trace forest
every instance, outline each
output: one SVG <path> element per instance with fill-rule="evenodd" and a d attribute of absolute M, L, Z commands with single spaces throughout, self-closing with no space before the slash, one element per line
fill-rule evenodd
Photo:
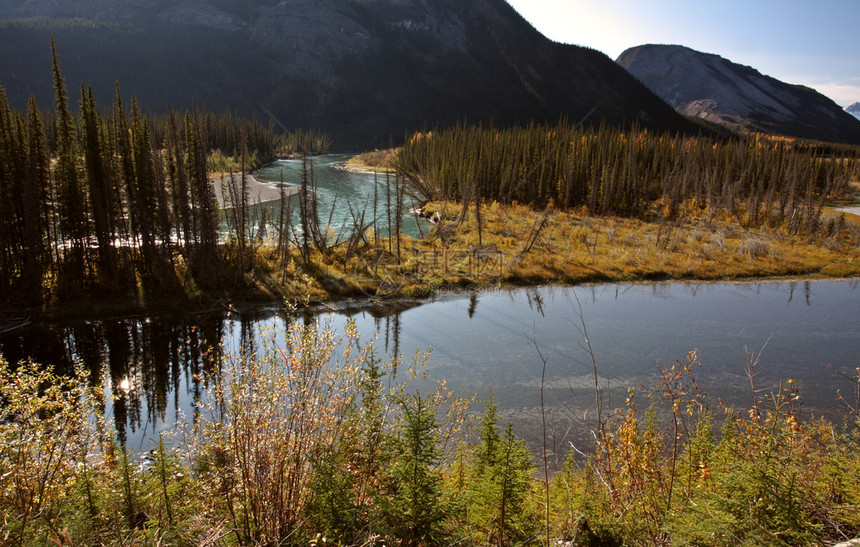
<path fill-rule="evenodd" d="M 860 272 L 860 230 L 825 207 L 856 190 L 858 149 L 760 136 L 730 137 L 657 134 L 641 128 L 581 127 L 569 122 L 501 128 L 466 124 L 409 135 L 393 161 L 394 171 L 373 201 L 386 204 L 387 234 L 378 215 L 352 211 L 353 225 L 343 234 L 331 235 L 315 200 L 311 155 L 327 150 L 331 139 L 312 131 L 281 134 L 270 124 L 198 108 L 156 115 L 118 91 L 105 111 L 86 85 L 74 109 L 54 50 L 55 105 L 45 112 L 31 99 L 25 112 L 11 109 L 0 87 L 0 299 L 5 307 L 35 307 L 102 297 L 146 303 L 167 297 L 183 302 L 207 295 L 234 297 L 265 284 L 265 297 L 288 301 L 286 313 L 298 314 L 294 301 L 379 291 L 381 281 L 397 285 L 396 293 L 441 283 L 578 281 L 584 279 L 716 278 L 795 273 L 851 276 Z M 157 438 L 145 455 L 128 450 L 105 419 L 105 389 L 82 368 L 64 376 L 32 362 L 0 363 L 0 535 L 8 544 L 353 545 L 683 544 L 811 544 L 843 540 L 860 534 L 859 377 L 848 377 L 856 392 L 837 396 L 845 411 L 842 424 L 801 419 L 799 387 L 789 378 L 769 394 L 755 383 L 755 359 L 747 360 L 750 406 L 736 409 L 708 399 L 695 382 L 699 364 L 695 351 L 660 372 L 652 384 L 633 389 L 615 413 L 603 402 L 594 360 L 595 415 L 587 424 L 595 445 L 570 452 L 565 466 L 550 472 L 546 446 L 534 453 L 498 415 L 495 401 L 457 396 L 443 386 L 431 393 L 412 392 L 403 377 L 422 368 L 424 356 L 382 362 L 372 344 L 360 344 L 353 326 L 341 335 L 321 323 L 292 321 L 258 350 L 231 355 L 206 376 L 209 389 L 187 427 Z M 264 161 L 296 153 L 305 159 L 296 201 L 282 194 L 277 215 L 254 211 L 243 188 L 247 171 Z M 447 249 L 499 252 L 509 260 L 493 279 L 422 271 L 421 259 Z M 434 226 L 420 240 L 400 236 L 405 193 L 424 201 L 420 214 L 437 213 Z M 218 205 L 211 178 L 217 172 L 233 175 L 229 205 Z M 220 350 L 200 345 L 201 362 Z"/>
<path fill-rule="evenodd" d="M 81 86 L 81 100 L 73 113 L 55 50 L 53 67 L 56 101 L 54 109 L 43 113 L 32 97 L 25 112 L 12 111 L 0 86 L 0 249 L 0 300 L 13 304 L 36 305 L 47 302 L 73 300 L 88 296 L 150 298 L 189 293 L 189 283 L 204 289 L 224 286 L 238 275 L 230 270 L 219 227 L 225 214 L 242 215 L 249 205 L 247 196 L 233 198 L 236 206 L 225 213 L 216 202 L 210 171 L 243 173 L 280 154 L 317 153 L 328 148 L 328 138 L 314 132 L 281 133 L 270 123 L 236 117 L 228 111 L 220 114 L 199 110 L 153 115 L 137 103 L 134 94 L 126 103 L 117 85 L 116 96 L 107 113 L 103 113 L 90 87 Z"/>
<path fill-rule="evenodd" d="M 603 126 L 597 129 L 580 127 L 563 119 L 558 124 L 508 128 L 459 126 L 414 136 L 397 154 L 397 165 L 416 192 L 430 200 L 519 202 L 542 208 L 550 205 L 565 210 L 583 208 L 588 214 L 677 221 L 686 206 L 713 218 L 723 210 L 749 227 L 788 225 L 789 233 L 816 232 L 824 202 L 847 194 L 857 173 L 857 151 L 856 147 L 799 142 L 793 139 L 756 135 L 749 138 L 655 134 L 643 128 L 621 131 Z"/>

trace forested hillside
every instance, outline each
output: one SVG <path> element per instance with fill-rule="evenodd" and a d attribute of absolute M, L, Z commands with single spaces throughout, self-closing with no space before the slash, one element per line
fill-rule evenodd
<path fill-rule="evenodd" d="M 40 104 L 50 104 L 49 38 L 53 36 L 63 57 L 65 75 L 72 84 L 91 83 L 97 97 L 111 95 L 117 80 L 155 111 L 191 108 L 192 102 L 218 112 L 228 106 L 244 116 L 273 117 L 287 127 L 308 127 L 326 130 L 344 146 L 361 146 L 374 142 L 384 145 L 416 129 L 468 120 L 508 124 L 533 120 L 555 122 L 562 114 L 578 120 L 590 113 L 586 123 L 643 124 L 656 129 L 691 129 L 690 124 L 604 54 L 583 47 L 552 43 L 534 29 L 503 0 L 309 1 L 282 2 L 225 0 L 217 2 L 164 0 L 106 3 L 75 0 L 61 3 L 6 1 L 0 14 L 0 50 L 14 54 L 0 56 L 0 80 L 12 105 L 22 110 L 32 92 Z"/>

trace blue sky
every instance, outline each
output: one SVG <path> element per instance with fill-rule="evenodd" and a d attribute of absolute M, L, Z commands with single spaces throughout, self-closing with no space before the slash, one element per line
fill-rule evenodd
<path fill-rule="evenodd" d="M 763 73 L 792 84 L 802 84 L 816 89 L 844 107 L 860 99 L 860 0 L 825 0 L 811 1 L 789 0 L 724 0 L 720 1 L 680 0 L 506 0 L 546 36 L 556 41 L 586 46 L 603 52 L 613 59 L 629 47 L 650 43 L 679 44 L 701 51 L 720 55 L 734 62 L 751 66 Z"/>

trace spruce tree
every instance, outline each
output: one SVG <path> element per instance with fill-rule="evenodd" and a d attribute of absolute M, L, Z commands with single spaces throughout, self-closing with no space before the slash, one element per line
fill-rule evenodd
<path fill-rule="evenodd" d="M 193 118 L 188 112 L 185 117 L 186 162 L 188 170 L 192 207 L 194 232 L 196 236 L 196 248 L 194 254 L 195 266 L 199 276 L 203 279 L 214 275 L 218 259 L 218 214 L 213 191 L 208 179 L 206 161 L 205 148 L 196 111 Z"/>
<path fill-rule="evenodd" d="M 387 526 L 389 535 L 409 546 L 437 544 L 443 540 L 444 532 L 443 525 L 448 513 L 446 504 L 442 497 L 442 476 L 437 467 L 441 459 L 441 452 L 438 442 L 438 426 L 435 415 L 437 409 L 430 400 L 417 393 L 400 399 L 401 416 L 397 434 L 393 442 L 393 460 L 386 477 L 381 504 L 383 513 L 382 518 Z"/>
<path fill-rule="evenodd" d="M 8 105 L 4 89 L 0 86 L 0 292 L 5 296 L 8 292 L 10 282 L 15 275 L 14 258 L 18 244 L 15 240 L 14 233 L 15 218 L 12 205 L 16 189 L 14 184 L 17 179 L 16 158 L 19 159 L 20 138 L 15 117 Z"/>
<path fill-rule="evenodd" d="M 124 195 L 126 216 L 124 230 L 131 244 L 129 247 L 134 268 L 140 271 L 145 271 L 146 264 L 141 265 L 140 251 L 143 246 L 139 235 L 140 229 L 138 224 L 141 214 L 139 210 L 140 201 L 137 195 L 137 184 L 131 133 L 127 114 L 120 90 L 117 84 L 115 101 L 113 109 L 113 122 L 116 154 L 118 158 L 117 170 L 121 188 Z"/>
<path fill-rule="evenodd" d="M 115 207 L 113 201 L 112 180 L 108 166 L 105 161 L 106 153 L 102 146 L 101 137 L 101 127 L 102 123 L 93 94 L 91 86 L 84 89 L 82 85 L 81 112 L 84 154 L 89 192 L 90 205 L 98 248 L 97 262 L 103 283 L 115 286 L 117 279 L 117 267 L 114 243 L 115 235 Z"/>
<path fill-rule="evenodd" d="M 28 101 L 27 128 L 28 143 L 27 154 L 27 180 L 24 190 L 25 221 L 24 226 L 26 252 L 24 277 L 28 279 L 34 293 L 41 290 L 42 281 L 50 255 L 47 249 L 50 226 L 49 214 L 50 164 L 45 138 L 44 129 L 35 99 L 32 95 Z"/>
<path fill-rule="evenodd" d="M 138 106 L 134 93 L 131 102 L 131 138 L 130 142 L 134 177 L 131 179 L 129 197 L 132 202 L 131 210 L 133 227 L 140 238 L 143 257 L 141 272 L 146 274 L 153 283 L 161 276 L 161 258 L 155 240 L 155 231 L 157 223 L 155 183 L 155 175 L 148 129 Z"/>
<path fill-rule="evenodd" d="M 189 199 L 189 184 L 185 158 L 173 110 L 169 111 L 167 144 L 165 148 L 167 155 L 167 165 L 168 179 L 175 219 L 179 226 L 184 252 L 187 258 L 190 252 L 190 246 L 193 236 L 192 214 Z"/>
<path fill-rule="evenodd" d="M 76 292 L 82 290 L 86 275 L 85 253 L 87 234 L 87 218 L 84 193 L 81 187 L 77 164 L 78 150 L 74 121 L 68 105 L 68 100 L 64 82 L 61 72 L 53 38 L 51 42 L 54 84 L 56 93 L 56 113 L 57 133 L 56 154 L 57 158 L 54 170 L 54 176 L 58 190 L 61 236 L 63 241 L 70 246 L 68 257 L 64 257 L 64 289 Z"/>
<path fill-rule="evenodd" d="M 535 470 L 529 450 L 524 441 L 515 438 L 512 425 L 508 424 L 502 436 L 498 434 L 497 406 L 491 393 L 481 424 L 474 466 L 471 472 L 468 487 L 469 496 L 467 518 L 473 530 L 479 533 L 480 537 L 491 539 L 497 546 L 520 543 L 531 537 L 536 531 L 535 520 L 529 512 L 530 477 Z"/>

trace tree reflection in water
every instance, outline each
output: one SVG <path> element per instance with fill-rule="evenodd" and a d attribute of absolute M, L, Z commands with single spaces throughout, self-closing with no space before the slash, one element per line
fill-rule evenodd
<path fill-rule="evenodd" d="M 337 330 L 353 315 L 363 341 L 375 336 L 377 353 L 383 358 L 433 349 L 421 388 L 430 390 L 440 380 L 456 393 L 486 395 L 491 386 L 505 419 L 513 422 L 520 435 L 533 443 L 540 406 L 536 403 L 540 377 L 534 370 L 538 360 L 524 333 L 536 333 L 542 350 L 551 355 L 547 372 L 548 411 L 563 432 L 571 428 L 571 417 L 593 414 L 593 376 L 589 359 L 580 350 L 581 337 L 572 324 L 571 290 L 580 295 L 601 375 L 613 403 L 622 403 L 627 387 L 645 385 L 660 370 L 696 347 L 704 367 L 696 375 L 713 403 L 747 401 L 739 341 L 754 348 L 759 341 L 773 337 L 766 350 L 759 380 L 767 389 L 790 377 L 799 382 L 806 412 L 836 420 L 844 411 L 835 400 L 837 389 L 852 389 L 838 373 L 855 370 L 860 349 L 860 295 L 858 281 L 804 281 L 697 284 L 669 283 L 530 288 L 452 296 L 412 308 L 391 302 L 354 309 L 306 310 L 289 317 L 282 310 L 264 309 L 100 320 L 60 324 L 33 324 L 0 334 L 0 353 L 12 364 L 28 358 L 68 374 L 79 360 L 110 397 L 106 400 L 105 415 L 114 421 L 119 441 L 133 448 L 150 448 L 149 439 L 197 420 L 197 405 L 220 375 L 224 357 L 255 349 L 271 336 L 282 339 L 292 320 L 309 326 L 321 315 L 331 315 Z M 388 382 L 404 381 L 409 374 L 395 369 Z"/>

